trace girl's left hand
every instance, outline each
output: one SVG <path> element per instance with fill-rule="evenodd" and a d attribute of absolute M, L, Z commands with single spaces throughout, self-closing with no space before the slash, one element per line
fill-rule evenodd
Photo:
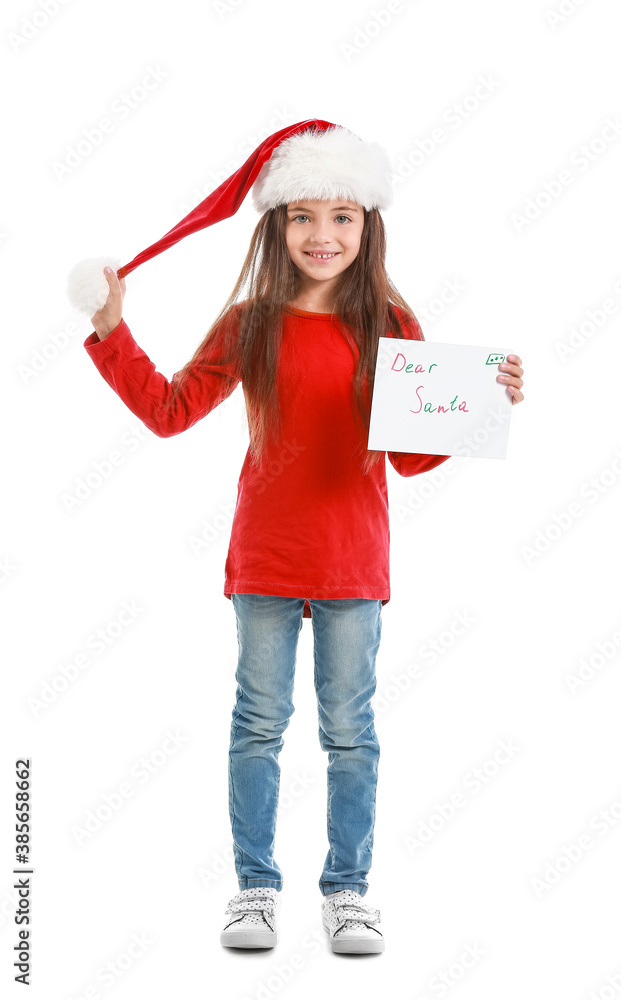
<path fill-rule="evenodd" d="M 515 404 L 523 401 L 524 396 L 521 390 L 523 383 L 523 370 L 521 366 L 521 359 L 516 355 L 510 354 L 506 356 L 506 362 L 499 364 L 499 368 L 504 374 L 497 375 L 497 380 L 506 385 L 512 396 L 512 403 Z"/>

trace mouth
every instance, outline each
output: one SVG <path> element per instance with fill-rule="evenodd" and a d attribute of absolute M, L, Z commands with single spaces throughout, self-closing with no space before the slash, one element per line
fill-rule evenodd
<path fill-rule="evenodd" d="M 305 254 L 314 260 L 322 261 L 322 262 L 331 260 L 337 256 L 338 256 L 339 252 L 322 253 L 318 253 L 310 252 L 306 251 Z"/>

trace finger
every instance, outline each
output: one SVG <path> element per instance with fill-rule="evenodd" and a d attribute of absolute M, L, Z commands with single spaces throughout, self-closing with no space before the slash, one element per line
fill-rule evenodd
<path fill-rule="evenodd" d="M 523 375 L 523 369 L 516 364 L 506 363 L 508 362 L 503 362 L 498 365 L 499 370 L 504 373 L 508 374 L 512 374 L 516 375 L 520 377 Z"/>
<path fill-rule="evenodd" d="M 524 396 L 522 392 L 517 387 L 511 386 L 507 387 L 510 392 L 512 396 L 512 404 L 518 403 L 524 400 Z"/>
<path fill-rule="evenodd" d="M 123 293 L 122 286 L 114 270 L 112 273 L 107 275 L 109 281 L 109 285 L 111 297 L 115 300 L 121 298 Z"/>
<path fill-rule="evenodd" d="M 506 373 L 502 373 L 497 376 L 497 380 L 503 384 L 508 387 L 514 386 L 518 388 L 521 388 L 523 384 L 523 380 L 518 377 L 509 375 Z"/>

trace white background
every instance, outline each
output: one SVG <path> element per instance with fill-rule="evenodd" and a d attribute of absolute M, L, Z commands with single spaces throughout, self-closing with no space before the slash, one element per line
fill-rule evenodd
<path fill-rule="evenodd" d="M 391 3 L 238 1 L 231 3 L 64 2 L 5 4 L 2 15 L 3 169 L 0 258 L 3 287 L 2 696 L 0 960 L 3 995 L 24 995 L 13 981 L 14 760 L 32 758 L 32 996 L 50 998 L 214 996 L 235 1000 L 330 995 L 405 998 L 608 998 L 620 995 L 619 906 L 621 799 L 619 703 L 619 371 L 621 98 L 618 42 L 621 20 L 616 0 L 551 0 Z M 227 758 L 237 650 L 234 609 L 222 593 L 231 509 L 248 440 L 241 390 L 186 434 L 163 440 L 149 433 L 106 385 L 81 345 L 92 327 L 65 299 L 66 274 L 82 257 L 116 253 L 125 262 L 167 232 L 275 130 L 317 116 L 384 145 L 402 174 L 387 222 L 389 275 L 419 318 L 428 341 L 507 344 L 523 361 L 525 401 L 514 407 L 506 461 L 454 457 L 433 473 L 405 480 L 389 466 L 392 600 L 384 607 L 375 709 L 381 752 L 373 867 L 366 902 L 381 908 L 385 954 L 355 959 L 333 955 L 321 926 L 318 881 L 326 851 L 325 756 L 319 747 L 312 670 L 312 625 L 305 620 L 298 651 L 294 713 L 281 756 L 283 804 L 275 845 L 285 881 L 280 941 L 275 951 L 239 953 L 218 944 L 226 902 L 237 892 L 228 813 Z M 183 241 L 128 275 L 124 316 L 137 341 L 169 378 L 192 355 L 235 284 L 258 216 L 248 198 L 235 217 Z M 82 652 L 96 629 L 112 630 L 124 601 L 141 608 L 135 620 L 39 712 L 31 707 Z M 82 503 L 69 510 L 65 498 L 116 449 L 124 460 Z M 80 844 L 74 831 L 128 780 L 134 793 Z M 142 784 L 131 769 L 160 750 L 170 730 L 185 740 Z M 115 127 L 68 171 L 57 169 L 105 116 Z M 444 821 L 438 813 L 459 791 L 466 802 Z M 584 340 L 563 358 L 558 348 L 582 327 Z M 591 678 L 570 689 L 568 677 L 590 662 Z M 211 542 L 196 552 L 190 542 L 216 523 Z M 459 614 L 473 621 L 458 638 L 449 631 Z M 153 69 L 162 77 L 150 91 L 140 85 Z M 546 195 L 564 169 L 573 181 Z M 411 842 L 427 827 L 432 836 L 415 850 Z M 432 640 L 441 651 L 434 663 L 424 655 Z M 474 792 L 475 768 L 483 768 L 486 783 Z M 465 965 L 467 945 L 480 956 Z"/>

